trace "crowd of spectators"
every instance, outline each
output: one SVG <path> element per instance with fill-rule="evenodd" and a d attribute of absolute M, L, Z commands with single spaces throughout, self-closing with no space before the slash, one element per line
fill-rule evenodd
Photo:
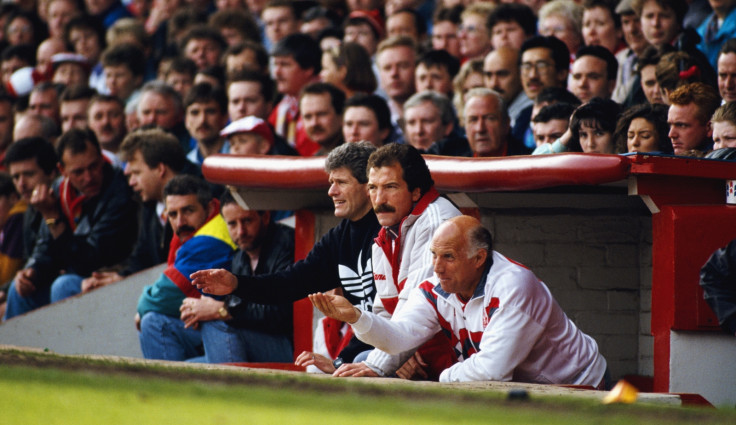
<path fill-rule="evenodd" d="M 151 312 L 180 315 L 187 331 L 216 318 L 232 318 L 220 302 L 201 307 L 198 294 L 185 292 L 172 297 L 159 287 L 174 288 L 188 278 L 181 270 L 207 266 L 177 254 L 176 248 L 212 230 L 213 216 L 246 214 L 231 208 L 235 201 L 216 202 L 224 188 L 190 182 L 181 194 L 171 180 L 200 179 L 203 160 L 213 154 L 326 155 L 345 143 L 367 141 L 377 148 L 389 144 L 407 144 L 425 154 L 483 157 L 571 152 L 618 154 L 638 152 L 703 157 L 715 149 L 736 148 L 736 37 L 736 0 L 522 0 L 512 1 L 414 0 L 225 0 L 38 0 L 5 2 L 0 7 L 0 233 L 0 303 L 5 320 L 69 296 L 94 290 L 156 263 L 168 261 L 171 272 L 147 290 L 138 306 L 144 332 Z M 234 220 L 221 224 L 220 238 L 232 237 L 219 264 L 252 274 L 272 273 L 286 265 L 258 269 L 264 235 L 244 242 Z M 258 234 L 285 233 L 272 223 L 288 212 L 258 212 Z M 190 202 L 173 209 L 167 198 L 191 196 Z M 236 318 L 237 335 L 258 325 Z M 196 320 L 184 307 L 208 312 Z M 193 343 L 180 344 L 201 345 L 203 335 L 195 335 Z M 291 328 L 276 326 L 280 338 Z M 196 349 L 178 357 L 197 357 Z"/>

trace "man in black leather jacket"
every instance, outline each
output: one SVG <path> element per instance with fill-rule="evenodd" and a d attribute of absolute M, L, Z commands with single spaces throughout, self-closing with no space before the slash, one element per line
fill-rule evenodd
<path fill-rule="evenodd" d="M 736 240 L 732 240 L 726 247 L 716 250 L 702 268 L 700 274 L 700 284 L 704 291 L 704 298 L 715 313 L 723 330 L 732 335 L 736 335 Z"/>

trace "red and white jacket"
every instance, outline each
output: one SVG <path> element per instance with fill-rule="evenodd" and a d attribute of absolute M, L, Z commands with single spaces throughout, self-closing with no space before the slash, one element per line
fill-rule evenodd
<path fill-rule="evenodd" d="M 386 227 L 381 229 L 372 249 L 372 264 L 377 295 L 374 301 L 373 312 L 388 319 L 396 312 L 400 310 L 414 288 L 433 275 L 432 255 L 429 249 L 431 240 L 436 228 L 446 220 L 462 214 L 448 199 L 440 197 L 436 189 L 432 187 L 419 200 L 410 214 L 401 221 L 397 238 L 393 239 L 388 236 Z M 413 354 L 413 350 L 400 356 L 392 356 L 378 350 L 373 350 L 364 362 L 379 374 L 388 375 L 392 374 Z"/>
<path fill-rule="evenodd" d="M 442 372 L 439 380 L 443 382 L 464 381 L 507 381 L 598 386 L 602 382 L 607 363 L 600 353 L 596 342 L 577 328 L 567 317 L 544 284 L 529 270 L 494 251 L 493 264 L 478 286 L 472 298 L 465 303 L 455 295 L 443 291 L 436 278 L 424 282 L 412 292 L 406 304 L 390 320 L 375 314 L 363 312 L 359 320 L 352 326 L 359 339 L 389 353 L 395 354 L 415 349 L 441 330 L 450 338 L 460 361 Z"/>

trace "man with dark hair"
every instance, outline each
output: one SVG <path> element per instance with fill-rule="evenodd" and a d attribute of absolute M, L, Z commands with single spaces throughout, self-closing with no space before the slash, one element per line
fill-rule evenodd
<path fill-rule="evenodd" d="M 109 91 L 109 94 L 117 97 L 126 103 L 135 98 L 139 95 L 137 91 L 143 83 L 145 68 L 144 54 L 141 49 L 132 44 L 118 44 L 110 47 L 103 52 L 102 57 L 102 62 L 105 78 L 105 83 Z"/>
<path fill-rule="evenodd" d="M 36 245 L 24 269 L 18 272 L 9 296 L 5 319 L 27 312 L 44 305 L 81 293 L 81 281 L 95 270 L 117 264 L 128 256 L 135 241 L 137 225 L 135 204 L 122 172 L 113 168 L 104 158 L 94 133 L 88 130 L 71 129 L 60 138 L 57 147 L 63 179 L 52 188 L 44 184 L 38 184 L 31 194 L 30 205 L 40 212 L 46 225 L 41 227 Z"/>
<path fill-rule="evenodd" d="M 345 98 L 344 92 L 332 84 L 319 82 L 310 84 L 303 88 L 300 98 L 300 110 L 303 127 L 306 136 L 321 147 L 314 155 L 327 155 L 330 151 L 344 142 L 341 131 L 342 125 L 342 115 L 344 110 Z"/>
<path fill-rule="evenodd" d="M 187 160 L 184 152 L 174 136 L 159 129 L 139 130 L 130 134 L 124 139 L 120 149 L 121 157 L 126 163 L 124 172 L 132 189 L 144 203 L 140 211 L 138 236 L 133 250 L 120 271 L 112 272 L 97 271 L 82 282 L 82 291 L 86 292 L 118 281 L 131 274 L 167 261 L 172 231 L 171 227 L 162 216 L 165 209 L 163 191 L 165 184 L 178 174 L 198 174 L 196 167 Z"/>
<path fill-rule="evenodd" d="M 0 304 L 0 314 L 4 314 L 7 291 L 14 276 L 23 265 L 23 219 L 28 205 L 21 200 L 10 175 L 4 172 L 0 172 L 0 209 L 0 283 Z"/>
<path fill-rule="evenodd" d="M 392 122 L 399 131 L 400 127 L 398 124 L 403 117 L 403 104 L 415 91 L 416 44 L 411 38 L 403 36 L 388 38 L 379 44 L 376 60 L 379 70 L 379 76 L 380 86 L 386 93 L 390 110 L 392 114 Z"/>
<path fill-rule="evenodd" d="M 528 98 L 534 100 L 541 90 L 547 87 L 566 87 L 569 70 L 569 60 L 570 54 L 564 42 L 552 36 L 535 36 L 524 42 L 521 48 L 521 54 L 520 67 L 522 86 Z"/>
<path fill-rule="evenodd" d="M 437 9 L 433 17 L 431 40 L 432 49 L 439 50 L 444 50 L 456 58 L 460 59 L 460 49 L 458 36 L 459 28 L 461 21 L 460 16 L 463 9 L 462 5 L 458 5 L 453 7 L 443 7 Z"/>
<path fill-rule="evenodd" d="M 258 72 L 267 76 L 269 68 L 269 57 L 267 52 L 262 45 L 253 41 L 248 40 L 231 46 L 224 52 L 222 63 L 224 65 L 228 79 L 232 78 L 237 73 L 244 70 L 250 70 Z"/>
<path fill-rule="evenodd" d="M 408 295 L 405 305 L 389 320 L 377 313 L 363 312 L 339 297 L 322 294 L 309 295 L 313 304 L 329 317 L 350 323 L 360 339 L 395 354 L 415 350 L 439 332 L 451 338 L 453 357 L 457 362 L 441 371 L 439 380 L 443 382 L 466 381 L 502 381 L 586 385 L 601 389 L 606 387 L 607 364 L 593 339 L 579 330 L 567 317 L 546 287 L 531 271 L 493 250 L 492 237 L 476 218 L 462 216 L 449 219 L 435 230 L 429 249 L 433 264 L 434 275 L 423 281 Z"/>
<path fill-rule="evenodd" d="M 568 128 L 570 117 L 575 110 L 575 106 L 565 103 L 556 103 L 542 108 L 533 120 L 532 128 L 537 146 L 545 144 L 551 144 L 561 138 Z"/>
<path fill-rule="evenodd" d="M 498 49 L 501 47 L 509 47 L 515 49 L 520 49 L 524 41 L 535 35 L 537 27 L 537 18 L 533 10 L 528 6 L 524 4 L 512 3 L 502 3 L 495 7 L 488 17 L 486 26 L 491 36 L 491 43 L 494 49 Z"/>
<path fill-rule="evenodd" d="M 201 178 L 187 175 L 172 177 L 166 185 L 163 192 L 166 208 L 166 215 L 174 233 L 169 249 L 168 266 L 156 282 L 144 288 L 138 302 L 136 318 L 136 324 L 140 331 L 139 339 L 144 357 L 148 359 L 185 360 L 201 355 L 202 340 L 199 330 L 185 327 L 185 323 L 180 317 L 184 299 L 201 297 L 200 293 L 190 284 L 189 275 L 195 271 L 213 267 L 229 269 L 236 246 L 227 234 L 227 226 L 219 211 L 219 201 L 212 196 L 209 184 Z"/>
<path fill-rule="evenodd" d="M 169 66 L 164 76 L 163 81 L 177 91 L 182 99 L 184 98 L 194 83 L 195 76 L 197 72 L 197 67 L 193 60 L 183 57 L 176 57 L 169 62 Z"/>
<path fill-rule="evenodd" d="M 101 93 L 106 89 L 105 78 L 103 66 L 100 61 L 101 55 L 105 47 L 105 29 L 101 22 L 96 18 L 86 14 L 81 14 L 72 18 L 64 28 L 63 42 L 75 52 L 84 55 L 92 66 L 89 85 Z"/>
<path fill-rule="evenodd" d="M 274 47 L 272 54 L 273 75 L 276 82 L 278 92 L 284 96 L 276 106 L 267 120 L 275 129 L 277 134 L 281 136 L 303 156 L 310 156 L 320 149 L 319 145 L 305 137 L 301 137 L 303 125 L 300 119 L 298 96 L 304 86 L 317 79 L 321 69 L 321 51 L 316 40 L 305 34 L 291 34 L 280 40 Z"/>
<path fill-rule="evenodd" d="M 717 63 L 718 87 L 720 95 L 724 102 L 731 102 L 736 101 L 736 39 L 731 38 L 724 43 L 718 56 Z"/>
<path fill-rule="evenodd" d="M 386 141 L 393 129 L 391 122 L 390 111 L 386 102 L 383 98 L 374 94 L 356 94 L 345 102 L 345 111 L 343 115 L 343 126 L 342 130 L 345 141 L 350 142 L 368 141 L 377 147 L 381 147 Z"/>
<path fill-rule="evenodd" d="M 453 80 L 460 68 L 460 61 L 444 50 L 430 50 L 419 57 L 417 61 L 415 72 L 415 86 L 417 92 L 432 90 L 440 93 L 451 98 L 453 91 Z"/>
<path fill-rule="evenodd" d="M 35 64 L 35 51 L 33 46 L 29 44 L 23 44 L 19 45 L 11 45 L 4 48 L 0 57 L 0 72 L 2 76 L 2 82 L 4 86 L 9 86 L 10 78 L 14 72 L 22 68 L 32 66 Z"/>
<path fill-rule="evenodd" d="M 236 276 L 224 270 L 202 270 L 192 275 L 193 283 L 205 293 L 230 296 L 225 299 L 231 314 L 235 315 L 231 306 L 241 300 L 262 303 L 279 303 L 296 301 L 316 291 L 325 291 L 341 287 L 347 299 L 353 304 L 367 310 L 372 308 L 375 292 L 371 262 L 371 246 L 380 226 L 372 209 L 366 186 L 366 164 L 371 153 L 375 151 L 375 147 L 369 143 L 345 143 L 329 153 L 324 168 L 329 175 L 330 186 L 328 193 L 334 204 L 335 217 L 343 219 L 336 227 L 328 231 L 314 246 L 305 259 L 276 274 L 252 276 Z M 357 346 L 350 345 L 340 353 L 341 361 L 351 362 L 356 355 L 370 347 L 361 343 Z M 331 373 L 336 369 L 331 362 L 322 370 Z"/>
<path fill-rule="evenodd" d="M 512 129 L 516 129 L 517 121 L 520 128 L 526 128 L 528 125 L 528 115 L 524 115 L 524 110 L 530 107 L 533 103 L 522 90 L 521 79 L 519 71 L 519 50 L 508 47 L 500 47 L 489 53 L 485 58 L 483 64 L 484 86 L 495 91 L 501 95 L 507 107 L 508 112 Z"/>
<path fill-rule="evenodd" d="M 618 70 L 618 62 L 613 54 L 606 47 L 593 45 L 595 46 L 584 46 L 577 52 L 575 61 L 572 66 L 571 77 L 568 89 L 581 100 L 582 103 L 586 103 L 595 97 L 606 99 L 610 99 L 616 84 L 616 77 Z"/>
<path fill-rule="evenodd" d="M 300 21 L 299 14 L 296 3 L 290 0 L 270 0 L 265 6 L 261 14 L 261 19 L 264 25 L 264 31 L 265 35 L 264 44 L 267 47 L 273 47 L 286 37 L 299 32 Z"/>
<path fill-rule="evenodd" d="M 227 122 L 227 98 L 224 92 L 220 88 L 216 88 L 206 83 L 200 83 L 191 88 L 185 99 L 185 125 L 190 135 L 198 145 L 188 153 L 187 158 L 193 163 L 200 166 L 206 157 L 216 153 L 229 153 L 229 146 L 224 139 L 218 135 Z"/>
<path fill-rule="evenodd" d="M 386 19 L 386 29 L 387 37 L 406 36 L 411 38 L 418 44 L 422 43 L 426 35 L 426 24 L 421 16 L 415 10 L 408 8 L 403 8 L 393 11 Z"/>
<path fill-rule="evenodd" d="M 379 13 L 374 13 L 362 10 L 353 10 L 349 15 L 343 24 L 344 32 L 343 42 L 354 42 L 363 46 L 369 54 L 373 57 L 377 50 L 377 46 L 385 36 L 385 32 L 382 20 Z"/>
<path fill-rule="evenodd" d="M 97 94 L 95 90 L 85 85 L 78 86 L 69 86 L 62 92 L 59 98 L 60 106 L 60 115 L 62 132 L 65 132 L 73 128 L 84 129 L 88 128 L 87 115 L 88 106 L 92 97 Z"/>
<path fill-rule="evenodd" d="M 181 308 L 181 319 L 187 327 L 200 327 L 207 363 L 242 362 L 291 362 L 293 358 L 293 306 L 291 302 L 281 302 L 277 304 L 262 304 L 247 302 L 230 307 L 209 297 L 185 298 Z M 269 212 L 243 209 L 228 191 L 221 199 L 221 212 L 231 238 L 238 247 L 232 261 L 232 272 L 238 275 L 250 276 L 277 273 L 294 263 L 294 230 L 282 224 L 274 223 Z"/>
<path fill-rule="evenodd" d="M 203 24 L 194 26 L 190 28 L 180 42 L 180 50 L 184 56 L 194 61 L 198 70 L 217 65 L 220 63 L 220 58 L 223 52 L 227 47 L 227 43 L 217 29 L 216 29 Z"/>

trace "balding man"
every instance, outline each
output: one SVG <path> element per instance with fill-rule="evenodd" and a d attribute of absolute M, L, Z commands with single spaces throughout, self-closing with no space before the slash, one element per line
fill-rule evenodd
<path fill-rule="evenodd" d="M 484 86 L 495 91 L 500 94 L 506 104 L 511 126 L 512 128 L 516 125 L 517 120 L 524 110 L 531 107 L 533 102 L 522 89 L 521 80 L 519 69 L 519 54 L 518 50 L 508 47 L 501 47 L 486 55 L 483 66 Z M 528 126 L 530 112 L 527 112 L 523 125 Z"/>
<path fill-rule="evenodd" d="M 492 250 L 492 236 L 477 219 L 467 216 L 450 218 L 436 229 L 429 249 L 433 258 L 434 276 L 413 290 L 404 307 L 389 320 L 372 313 L 362 311 L 340 297 L 321 294 L 309 295 L 313 304 L 328 316 L 351 324 L 358 338 L 392 354 L 416 348 L 440 331 L 450 336 L 458 362 L 443 371 L 440 376 L 441 382 L 464 381 L 502 381 L 586 385 L 603 389 L 607 365 L 594 340 L 579 330 L 567 317 L 544 284 L 531 271 Z"/>
<path fill-rule="evenodd" d="M 525 154 L 529 151 L 510 136 L 511 129 L 507 112 L 501 95 L 494 91 L 486 88 L 475 88 L 466 93 L 464 114 L 466 134 L 474 157 L 489 157 Z"/>

